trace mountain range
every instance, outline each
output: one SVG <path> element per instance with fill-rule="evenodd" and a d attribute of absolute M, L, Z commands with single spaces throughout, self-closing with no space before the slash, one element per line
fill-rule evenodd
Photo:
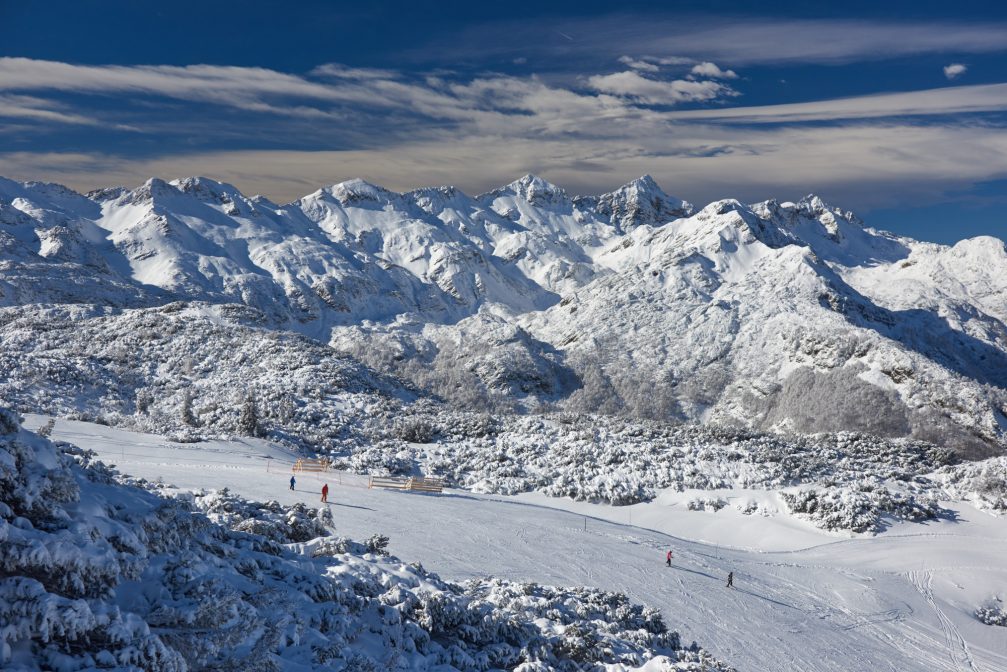
<path fill-rule="evenodd" d="M 811 195 L 797 202 L 719 200 L 699 209 L 667 194 L 647 175 L 603 196 L 572 196 L 541 178 L 530 175 L 474 198 L 450 186 L 396 193 L 360 180 L 343 181 L 282 206 L 210 179 L 149 180 L 137 189 L 113 188 L 80 194 L 59 185 L 0 179 L 0 359 L 32 357 L 34 373 L 19 372 L 19 404 L 29 411 L 34 393 L 26 382 L 66 378 L 45 368 L 67 355 L 26 336 L 25 321 L 60 319 L 94 335 L 96 320 L 119 320 L 117 331 L 155 314 L 152 330 L 166 325 L 165 308 L 185 301 L 184 312 L 221 327 L 206 330 L 207 338 L 226 332 L 231 345 L 249 334 L 296 332 L 299 337 L 259 340 L 318 359 L 331 356 L 384 390 L 403 379 L 402 398 L 423 394 L 457 407 L 519 412 L 552 410 L 612 414 L 800 433 L 855 430 L 886 437 L 913 436 L 977 456 L 1001 453 L 1007 436 L 1007 251 L 1002 240 L 982 236 L 947 247 L 873 230 L 852 214 Z M 158 355 L 145 358 L 145 340 L 129 341 L 128 367 L 157 369 L 167 344 L 156 337 Z M 118 372 L 113 386 L 131 400 L 146 379 Z M 254 366 L 258 345 L 229 360 L 228 366 Z"/>

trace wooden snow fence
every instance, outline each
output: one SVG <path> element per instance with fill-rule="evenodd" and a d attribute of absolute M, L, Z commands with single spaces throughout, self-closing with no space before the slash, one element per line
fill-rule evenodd
<path fill-rule="evenodd" d="M 325 458 L 311 459 L 297 459 L 292 468 L 292 472 L 328 472 L 331 467 L 331 461 Z"/>
<path fill-rule="evenodd" d="M 414 477 L 406 478 L 392 477 L 370 476 L 368 483 L 368 488 L 379 488 L 438 493 L 443 492 L 443 479 L 432 477 Z"/>

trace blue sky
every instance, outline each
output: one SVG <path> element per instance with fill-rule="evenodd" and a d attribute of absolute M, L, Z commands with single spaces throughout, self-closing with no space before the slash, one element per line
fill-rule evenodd
<path fill-rule="evenodd" d="M 448 182 L 475 194 L 532 171 L 576 193 L 600 193 L 649 172 L 671 193 L 701 205 L 718 198 L 794 200 L 811 191 L 862 216 L 871 225 L 942 243 L 984 233 L 1007 238 L 1007 93 L 1007 12 L 1002 3 L 814 3 L 668 2 L 410 3 L 117 1 L 0 0 L 0 175 L 56 181 L 81 189 L 202 173 L 285 202 L 325 184 L 359 176 L 398 190 Z"/>

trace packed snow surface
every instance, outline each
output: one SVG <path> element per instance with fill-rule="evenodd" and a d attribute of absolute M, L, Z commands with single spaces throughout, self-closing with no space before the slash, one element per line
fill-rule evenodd
<path fill-rule="evenodd" d="M 732 504 L 749 498 L 768 507 L 775 496 L 764 491 L 716 492 L 732 505 L 693 511 L 685 505 L 694 493 L 668 492 L 652 502 L 619 508 L 534 495 L 509 497 L 453 491 L 434 496 L 366 488 L 366 477 L 342 473 L 297 475 L 296 491 L 287 490 L 294 453 L 269 442 L 255 439 L 177 445 L 157 435 L 132 433 L 90 423 L 58 420 L 52 437 L 91 449 L 124 472 L 183 490 L 207 491 L 225 488 L 251 499 L 317 505 L 322 482 L 330 484 L 329 505 L 338 534 L 361 539 L 376 532 L 390 536 L 390 550 L 400 557 L 417 560 L 449 579 L 496 577 L 561 585 L 585 585 L 624 592 L 634 600 L 660 608 L 669 626 L 740 670 L 799 670 L 1007 671 L 1007 637 L 1001 627 L 980 622 L 975 611 L 1007 596 L 1007 527 L 1002 519 L 962 503 L 948 503 L 956 517 L 922 524 L 899 522 L 873 537 L 824 532 L 791 516 L 744 515 Z M 727 572 L 734 572 L 735 589 L 725 588 Z M 28 417 L 27 427 L 41 426 L 45 418 Z M 675 553 L 670 569 L 664 562 L 667 549 Z"/>

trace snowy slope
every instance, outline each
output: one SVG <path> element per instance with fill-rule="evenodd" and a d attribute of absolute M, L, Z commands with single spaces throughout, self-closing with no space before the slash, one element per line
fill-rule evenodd
<path fill-rule="evenodd" d="M 183 441 L 203 435 L 270 433 L 295 445 L 309 445 L 317 451 L 373 440 L 376 430 L 361 436 L 368 426 L 385 424 L 419 396 L 416 392 L 307 337 L 262 327 L 269 322 L 261 312 L 241 305 L 173 303 L 154 308 L 120 310 L 80 305 L 0 309 L 0 397 L 6 402 L 59 415 L 99 419 L 107 423 L 168 433 Z"/>
<path fill-rule="evenodd" d="M 0 305 L 97 304 L 117 309 L 155 307 L 179 300 L 251 306 L 263 315 L 263 328 L 293 330 L 322 341 L 385 373 L 397 374 L 453 403 L 502 409 L 552 407 L 793 431 L 854 430 L 932 440 L 978 456 L 1000 450 L 1007 426 L 1007 315 L 1003 306 L 1007 258 L 1002 242 L 983 237 L 948 247 L 918 242 L 866 228 L 855 216 L 811 196 L 797 203 L 717 201 L 695 213 L 689 204 L 667 195 L 646 175 L 607 195 L 579 197 L 532 175 L 474 198 L 448 186 L 399 194 L 357 179 L 332 185 L 283 207 L 206 178 L 149 181 L 137 189 L 107 189 L 85 197 L 57 185 L 0 181 Z"/>
<path fill-rule="evenodd" d="M 978 302 L 967 305 L 972 318 L 984 327 L 968 329 L 907 292 L 898 306 L 884 300 L 883 280 L 869 280 L 879 269 L 899 265 L 913 243 L 873 232 L 809 199 L 798 204 L 744 206 L 734 201 L 715 202 L 691 218 L 678 220 L 658 230 L 637 231 L 606 252 L 622 270 L 598 279 L 547 310 L 523 315 L 519 321 L 532 335 L 563 350 L 569 364 L 586 382 L 570 401 L 588 409 L 603 404 L 657 417 L 699 418 L 726 423 L 814 431 L 860 430 L 887 436 L 912 435 L 975 450 L 1002 439 L 1003 381 L 1007 380 L 1007 328 Z M 969 296 L 964 289 L 954 297 L 960 307 Z M 993 296 L 996 285 L 979 279 Z"/>
<path fill-rule="evenodd" d="M 54 670 L 119 669 L 182 672 L 189 670 L 403 670 L 441 672 L 609 670 L 613 672 L 708 669 L 729 672 L 730 668 L 693 647 L 687 650 L 655 610 L 630 603 L 624 595 L 587 588 L 568 589 L 496 580 L 451 584 L 420 566 L 386 556 L 387 537 L 373 535 L 362 543 L 331 535 L 334 521 L 332 507 L 249 502 L 225 490 L 163 498 L 158 487 L 143 481 L 125 484 L 91 453 L 22 430 L 12 413 L 0 408 L 0 665 L 5 670 Z"/>
<path fill-rule="evenodd" d="M 1002 521 L 962 504 L 953 505 L 958 518 L 926 525 L 900 524 L 877 536 L 859 537 L 825 533 L 789 516 L 745 516 L 732 503 L 721 511 L 690 511 L 675 497 L 629 507 L 608 507 L 537 496 L 511 498 L 456 492 L 433 496 L 365 489 L 366 480 L 344 473 L 326 478 L 337 533 L 362 538 L 377 531 L 390 537 L 392 552 L 440 569 L 450 579 L 498 577 L 521 581 L 585 585 L 620 591 L 660 609 L 668 625 L 741 670 L 838 672 L 895 669 L 904 672 L 1007 671 L 1007 641 L 1000 627 L 984 625 L 973 616 L 977 606 L 1006 597 L 1007 575 L 1001 560 L 1007 549 L 1007 530 Z M 271 497 L 286 505 L 315 502 L 323 478 L 301 474 L 294 492 L 285 489 L 292 457 L 263 442 L 216 443 L 185 446 L 168 443 L 158 436 L 133 434 L 92 424 L 58 421 L 53 436 L 93 449 L 126 472 L 189 490 L 228 488 L 252 498 Z M 726 572 L 735 572 L 735 591 L 724 588 Z M 673 568 L 664 567 L 664 553 L 674 549 Z M 743 500 L 754 493 L 738 492 L 728 496 Z"/>

